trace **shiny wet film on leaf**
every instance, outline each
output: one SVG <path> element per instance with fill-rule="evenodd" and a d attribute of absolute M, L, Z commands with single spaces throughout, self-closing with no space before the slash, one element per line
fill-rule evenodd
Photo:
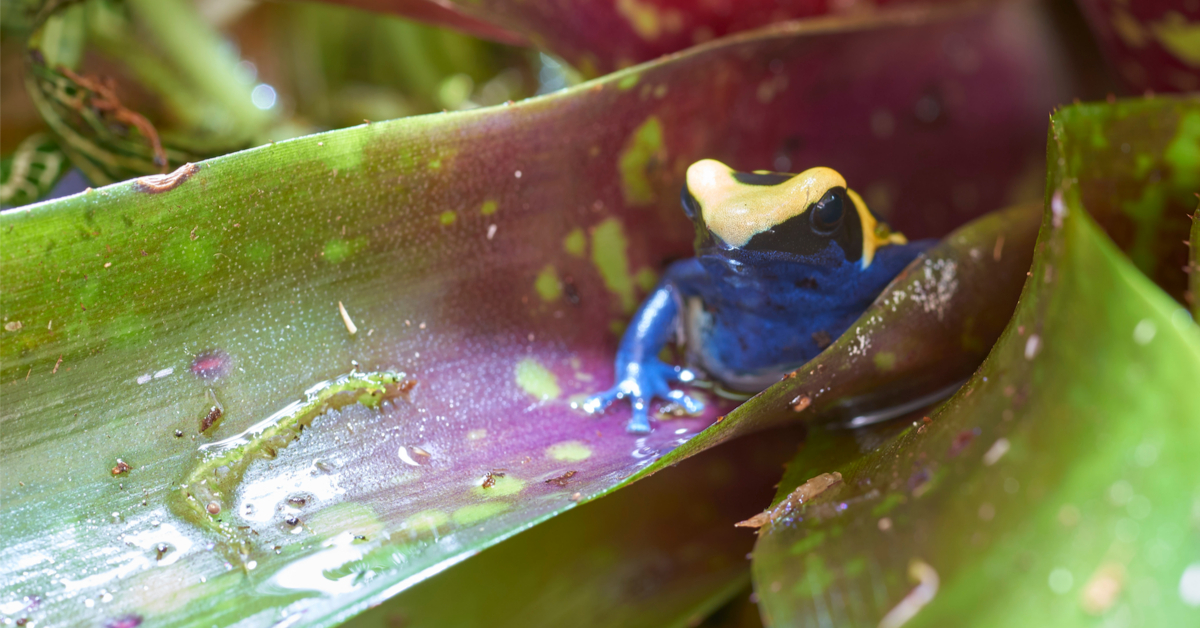
<path fill-rule="evenodd" d="M 591 420 L 570 405 L 610 384 L 612 355 L 623 325 L 669 259 L 687 254 L 692 236 L 676 204 L 685 166 L 707 156 L 750 170 L 827 163 L 850 177 L 891 225 L 913 237 L 942 237 L 963 221 L 1028 194 L 1021 181 L 1038 168 L 1045 110 L 1071 94 L 1052 45 L 1021 34 L 1043 17 L 1028 7 L 1015 6 L 927 24 L 865 16 L 818 28 L 794 24 L 706 46 L 560 93 L 508 106 L 363 125 L 200 162 L 186 179 L 158 193 L 129 182 L 0 215 L 4 330 L 0 337 L 3 408 L 3 581 L 18 599 L 39 599 L 29 617 L 87 624 L 135 616 L 157 625 L 300 622 L 330 626 L 518 532 L 619 486 L 711 425 L 725 411 L 713 397 L 706 416 L 665 418 L 649 436 L 628 437 L 621 412 Z M 375 408 L 356 401 L 316 410 L 298 438 L 262 431 L 247 440 L 253 461 L 206 467 L 204 452 L 307 397 L 306 390 L 348 374 L 399 373 L 416 383 L 408 400 L 385 393 Z M 224 466 L 237 478 L 182 509 L 173 500 Z M 769 399 L 796 419 L 794 397 L 811 396 L 813 412 L 828 398 L 806 389 Z M 964 69 L 945 50 L 968 41 L 979 64 Z M 948 177 L 973 188 L 957 196 L 939 182 Z M 873 366 L 868 379 L 903 372 L 899 354 L 893 371 Z M 199 434 L 215 407 L 221 416 Z M 117 459 L 131 468 L 113 476 Z"/>

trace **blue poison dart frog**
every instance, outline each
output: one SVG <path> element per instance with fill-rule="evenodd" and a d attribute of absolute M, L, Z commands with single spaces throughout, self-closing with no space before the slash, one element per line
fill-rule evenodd
<path fill-rule="evenodd" d="M 689 167 L 682 193 L 683 209 L 696 228 L 695 257 L 670 264 L 658 286 L 639 308 L 624 334 L 615 359 L 615 386 L 584 401 L 583 410 L 598 413 L 618 399 L 630 399 L 634 413 L 625 430 L 632 433 L 649 432 L 648 406 L 656 397 L 674 403 L 691 415 L 703 410 L 703 404 L 669 385 L 695 381 L 697 371 L 664 363 L 658 355 L 672 335 L 685 341 L 687 365 L 701 371 L 727 391 L 759 392 L 815 356 L 844 332 L 865 310 L 889 282 L 931 242 L 911 243 L 877 219 L 837 171 L 819 166 L 795 175 L 763 171 L 737 172 L 715 160 L 702 160 Z"/>

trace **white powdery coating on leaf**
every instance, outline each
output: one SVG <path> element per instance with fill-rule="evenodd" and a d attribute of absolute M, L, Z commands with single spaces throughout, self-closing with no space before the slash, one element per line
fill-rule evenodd
<path fill-rule="evenodd" d="M 892 294 L 888 300 L 883 303 L 886 305 L 890 304 L 893 313 L 898 311 L 899 306 L 909 295 L 905 291 L 897 289 Z"/>
<path fill-rule="evenodd" d="M 870 338 L 864 334 L 862 328 L 858 328 L 854 330 L 855 332 L 855 338 L 849 349 L 849 355 L 854 356 L 865 356 L 871 345 Z"/>
<path fill-rule="evenodd" d="M 1053 195 L 1051 204 L 1052 214 L 1052 223 L 1055 228 L 1061 228 L 1068 211 L 1063 198 L 1063 194 L 1061 190 L 1057 190 Z"/>
<path fill-rule="evenodd" d="M 945 259 L 927 260 L 924 265 L 924 277 L 912 286 L 912 300 L 920 304 L 925 313 L 936 312 L 939 321 L 943 320 L 946 308 L 954 296 L 958 287 L 957 272 L 957 263 L 953 260 Z"/>

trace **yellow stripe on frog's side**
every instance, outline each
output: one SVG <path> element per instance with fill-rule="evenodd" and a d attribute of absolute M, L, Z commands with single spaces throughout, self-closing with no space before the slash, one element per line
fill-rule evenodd
<path fill-rule="evenodd" d="M 907 238 L 899 232 L 892 232 L 890 228 L 886 223 L 878 221 L 868 209 L 865 202 L 859 194 L 853 190 L 847 188 L 847 192 L 853 203 L 861 220 L 863 237 L 862 268 L 868 268 L 878 248 L 892 244 L 907 244 Z"/>
<path fill-rule="evenodd" d="M 686 179 L 688 189 L 697 201 L 705 224 L 709 230 L 731 246 L 744 247 L 754 236 L 805 212 L 831 188 L 840 187 L 846 188 L 862 223 L 864 241 L 862 267 L 868 267 L 879 247 L 907 242 L 903 235 L 891 232 L 887 225 L 876 220 L 857 193 L 847 188 L 845 179 L 835 170 L 825 167 L 812 168 L 776 185 L 756 185 L 738 182 L 733 169 L 716 160 L 707 159 L 696 162 L 688 168 Z"/>

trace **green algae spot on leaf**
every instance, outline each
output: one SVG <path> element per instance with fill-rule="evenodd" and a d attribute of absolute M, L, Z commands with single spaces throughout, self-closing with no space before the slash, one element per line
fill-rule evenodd
<path fill-rule="evenodd" d="M 524 358 L 517 363 L 514 376 L 517 384 L 524 392 L 538 400 L 544 401 L 557 398 L 561 393 L 561 389 L 554 374 L 533 358 Z"/>
<path fill-rule="evenodd" d="M 548 264 L 539 272 L 535 280 L 535 289 L 541 299 L 546 303 L 557 301 L 562 295 L 563 291 L 562 284 L 558 276 L 555 266 L 552 264 Z"/>
<path fill-rule="evenodd" d="M 580 441 L 573 441 L 559 442 L 547 448 L 546 455 L 555 460 L 566 462 L 578 462 L 588 459 L 592 454 L 592 450 L 585 444 Z"/>
<path fill-rule="evenodd" d="M 585 255 L 587 243 L 585 234 L 581 228 L 575 228 L 566 235 L 563 241 L 563 250 L 572 256 L 581 258 Z"/>
<path fill-rule="evenodd" d="M 651 204 L 656 200 L 655 187 L 651 180 L 655 171 L 664 165 L 666 160 L 662 125 L 657 116 L 651 116 L 635 129 L 628 139 L 619 157 L 618 166 L 622 183 L 622 189 L 626 203 L 632 206 L 642 206 Z"/>
<path fill-rule="evenodd" d="M 506 502 L 494 501 L 476 504 L 469 504 L 458 509 L 452 513 L 451 517 L 456 524 L 464 526 L 474 525 L 481 522 L 492 518 L 510 509 L 512 505 Z"/>
<path fill-rule="evenodd" d="M 608 290 L 617 296 L 623 313 L 632 314 L 637 305 L 633 278 L 631 274 L 628 253 L 629 242 L 620 219 L 609 218 L 594 227 L 592 231 L 592 260 L 599 272 Z"/>

